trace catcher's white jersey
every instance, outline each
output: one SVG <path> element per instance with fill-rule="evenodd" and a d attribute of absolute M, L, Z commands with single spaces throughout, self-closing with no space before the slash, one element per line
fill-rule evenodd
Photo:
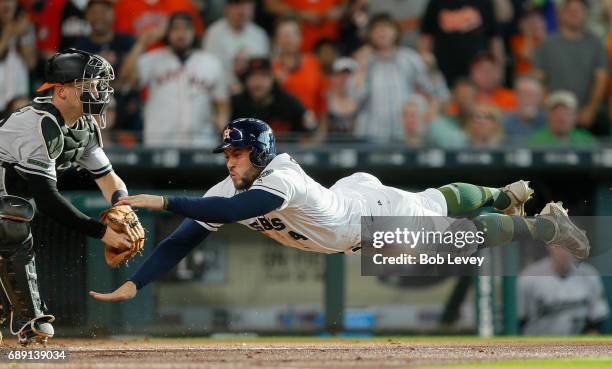
<path fill-rule="evenodd" d="M 56 165 L 56 159 L 50 157 L 41 129 L 41 120 L 46 117 L 52 120 L 55 124 L 60 125 L 55 116 L 47 111 L 37 110 L 35 106 L 29 105 L 13 113 L 5 120 L 0 122 L 0 164 L 11 165 L 18 171 L 31 174 L 44 176 L 53 180 L 57 180 Z M 88 170 L 94 175 L 108 172 L 112 167 L 110 162 L 97 140 L 91 139 L 80 157 L 76 162 L 77 166 Z M 75 130 L 85 129 L 86 123 L 81 119 L 71 128 Z M 51 104 L 51 100 L 47 98 L 37 98 L 33 101 L 39 104 Z M 0 195 L 4 185 L 3 170 L 0 166 Z"/>
<path fill-rule="evenodd" d="M 285 199 L 281 207 L 263 216 L 238 222 L 269 237 L 286 246 L 323 253 L 349 252 L 360 244 L 361 216 L 420 215 L 447 216 L 446 204 L 442 194 L 433 188 L 420 193 L 411 193 L 383 185 L 376 177 L 366 173 L 357 173 L 341 179 L 328 189 L 319 184 L 306 174 L 297 162 L 287 154 L 279 154 L 264 169 L 249 190 L 264 190 Z M 203 197 L 215 196 L 230 197 L 237 193 L 230 176 L 211 188 Z M 198 222 L 208 230 L 215 231 L 222 225 L 203 222 Z"/>

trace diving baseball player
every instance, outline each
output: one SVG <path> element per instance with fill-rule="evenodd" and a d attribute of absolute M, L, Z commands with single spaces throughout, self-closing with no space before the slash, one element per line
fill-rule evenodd
<path fill-rule="evenodd" d="M 463 183 L 456 183 L 418 193 L 412 193 L 384 185 L 374 176 L 364 173 L 357 173 L 339 180 L 328 190 L 308 176 L 291 156 L 285 153 L 276 154 L 274 133 L 264 121 L 244 117 L 228 124 L 223 132 L 223 143 L 213 151 L 225 154 L 229 176 L 208 190 L 203 198 L 170 197 L 139 195 L 123 198 L 117 203 L 157 210 L 164 209 L 187 218 L 171 235 L 162 242 L 129 280 L 112 293 L 103 294 L 92 291 L 90 295 L 99 300 L 115 301 L 133 298 L 138 290 L 170 270 L 211 232 L 217 231 L 223 224 L 238 222 L 275 240 L 285 246 L 321 253 L 356 252 L 360 247 L 360 220 L 362 216 L 459 216 L 484 206 L 493 206 L 504 214 L 493 213 L 479 216 L 473 220 L 477 227 L 484 232 L 486 246 L 499 246 L 527 236 L 544 242 L 562 245 L 579 258 L 587 258 L 590 246 L 588 240 L 569 219 L 565 210 L 558 203 L 548 203 L 539 216 L 532 218 L 524 217 L 524 205 L 533 192 L 525 181 L 518 181 L 500 189 L 484 187 Z"/>
<path fill-rule="evenodd" d="M 75 164 L 91 173 L 104 196 L 111 203 L 117 202 L 119 198 L 127 195 L 126 185 L 114 172 L 108 158 L 103 151 L 98 122 L 104 122 L 104 111 L 114 92 L 110 84 L 115 75 L 110 64 L 99 56 L 75 49 L 69 49 L 55 55 L 46 63 L 45 82 L 37 91 L 53 89 L 51 97 L 36 98 L 31 104 L 11 114 L 7 119 L 0 121 L 0 277 L 2 309 L 2 321 L 10 316 L 10 329 L 23 346 L 33 341 L 45 342 L 55 333 L 51 323 L 55 318 L 49 314 L 39 293 L 32 237 L 29 224 L 35 213 L 33 206 L 25 199 L 33 199 L 38 210 L 64 225 L 117 248 L 123 249 L 131 247 L 131 238 L 112 229 L 80 212 L 59 193 L 56 184 L 59 175 Z"/>

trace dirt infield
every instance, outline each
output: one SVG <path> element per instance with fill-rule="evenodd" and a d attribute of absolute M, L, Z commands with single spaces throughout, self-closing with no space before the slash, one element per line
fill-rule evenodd
<path fill-rule="evenodd" d="M 406 368 L 434 364 L 464 363 L 503 360 L 557 358 L 612 357 L 612 339 L 579 339 L 575 340 L 555 339 L 503 339 L 485 340 L 469 338 L 396 338 L 358 339 L 304 339 L 298 338 L 248 339 L 241 340 L 187 339 L 143 339 L 81 340 L 57 339 L 48 345 L 46 349 L 67 350 L 70 360 L 59 363 L 28 364 L 25 359 L 14 364 L 6 360 L 9 349 L 20 349 L 15 345 L 5 343 L 1 351 L 0 367 L 19 368 L 142 368 L 356 368 Z"/>

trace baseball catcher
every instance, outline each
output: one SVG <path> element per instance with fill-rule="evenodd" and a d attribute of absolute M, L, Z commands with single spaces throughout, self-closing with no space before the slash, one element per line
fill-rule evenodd
<path fill-rule="evenodd" d="M 159 210 L 164 209 L 187 218 L 173 233 L 160 244 L 129 280 L 112 293 L 102 294 L 91 291 L 91 295 L 99 300 L 114 301 L 133 298 L 139 289 L 170 270 L 211 232 L 218 230 L 223 224 L 238 222 L 275 240 L 285 246 L 321 253 L 356 253 L 361 247 L 361 216 L 460 216 L 491 205 L 500 212 L 481 215 L 470 220 L 484 235 L 484 247 L 502 246 L 519 239 L 529 238 L 567 248 L 576 258 L 585 259 L 590 251 L 589 241 L 582 231 L 572 223 L 560 203 L 548 203 L 537 217 L 525 217 L 524 206 L 533 193 L 527 182 L 520 180 L 499 189 L 464 183 L 455 183 L 414 193 L 383 185 L 376 177 L 366 173 L 357 173 L 339 180 L 328 190 L 306 174 L 297 162 L 286 153 L 277 154 L 273 132 L 265 122 L 256 119 L 244 118 L 229 122 L 223 134 L 223 143 L 213 151 L 225 154 L 229 176 L 208 190 L 202 198 L 137 195 L 124 198 L 118 204 Z"/>
<path fill-rule="evenodd" d="M 32 203 L 43 213 L 66 226 L 103 241 L 107 248 L 107 259 L 112 267 L 119 265 L 123 257 L 130 257 L 142 247 L 145 233 L 130 206 L 113 207 L 103 218 L 107 225 L 80 212 L 57 191 L 57 179 L 65 171 L 73 166 L 86 170 L 92 175 L 106 200 L 113 204 L 127 194 L 125 183 L 115 174 L 103 148 L 99 127 L 105 124 L 105 110 L 113 95 L 111 82 L 114 78 L 113 68 L 106 60 L 96 55 L 74 49 L 69 49 L 55 55 L 46 63 L 45 82 L 37 91 L 52 90 L 51 96 L 36 99 L 29 105 L 13 113 L 0 124 L 0 274 L 3 320 L 10 317 L 10 330 L 24 346 L 34 341 L 45 342 L 55 333 L 51 322 L 55 318 L 50 315 L 39 293 L 32 236 L 29 223 L 35 213 Z"/>

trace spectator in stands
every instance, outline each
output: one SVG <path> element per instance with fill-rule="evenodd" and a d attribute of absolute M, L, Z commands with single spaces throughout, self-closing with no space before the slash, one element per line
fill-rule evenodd
<path fill-rule="evenodd" d="M 115 6 L 115 13 L 117 16 L 115 23 L 115 31 L 121 33 L 128 34 L 137 37 L 144 33 L 160 27 L 164 27 L 170 15 L 179 12 L 189 13 L 193 20 L 195 27 L 196 33 L 199 37 L 203 31 L 203 25 L 197 9 L 190 0 L 117 0 Z"/>
<path fill-rule="evenodd" d="M 444 148 L 461 148 L 468 146 L 468 138 L 463 128 L 467 126 L 467 122 L 472 118 L 474 108 L 476 104 L 476 88 L 473 82 L 466 78 L 461 78 L 456 81 L 452 91 L 451 101 L 445 114 L 439 114 L 432 116 L 431 121 L 427 127 L 427 142 L 429 146 Z"/>
<path fill-rule="evenodd" d="M 473 81 L 467 78 L 459 78 L 453 87 L 452 96 L 447 112 L 448 116 L 455 118 L 460 126 L 463 127 L 467 121 L 472 115 L 474 107 L 477 101 L 477 89 Z"/>
<path fill-rule="evenodd" d="M 339 36 L 338 31 L 340 18 L 344 14 L 346 6 L 346 0 L 319 0 L 315 1 L 293 0 L 265 0 L 265 6 L 268 12 L 278 17 L 292 17 L 298 20 L 301 31 L 301 50 L 304 52 L 313 52 L 315 46 L 319 40 L 324 39 L 337 40 Z"/>
<path fill-rule="evenodd" d="M 127 34 L 115 33 L 113 29 L 113 25 L 115 20 L 115 14 L 113 8 L 114 0 L 89 0 L 85 9 L 85 18 L 91 31 L 88 36 L 76 38 L 71 47 L 73 47 L 97 54 L 103 56 L 116 69 L 120 66 L 124 56 L 128 53 L 133 46 L 135 41 L 133 37 Z"/>
<path fill-rule="evenodd" d="M 598 110 L 605 95 L 608 77 L 606 55 L 602 42 L 593 34 L 586 29 L 587 7 L 586 0 L 564 0 L 558 10 L 559 32 L 551 36 L 538 47 L 535 55 L 534 64 L 537 74 L 544 82 L 549 91 L 566 90 L 573 92 L 576 96 L 578 103 L 578 110 L 577 122 L 580 127 L 589 128 L 595 123 Z M 609 127 L 592 127 L 599 133 L 607 133 Z"/>
<path fill-rule="evenodd" d="M 28 67 L 19 50 L 21 37 L 26 35 L 30 23 L 17 12 L 17 6 L 16 1 L 10 1 L 0 2 L 0 10 L 6 11 L 0 14 L 0 105 L 0 111 L 4 111 L 11 100 L 18 96 L 28 95 L 29 91 L 29 82 Z"/>
<path fill-rule="evenodd" d="M 73 46 L 75 39 L 88 36 L 91 30 L 85 16 L 85 9 L 87 5 L 87 1 L 77 0 L 58 0 L 45 2 L 43 7 L 37 15 L 37 41 L 38 49 L 42 52 L 44 59 L 50 58 L 54 54 L 59 51 Z"/>
<path fill-rule="evenodd" d="M 415 48 L 417 45 L 418 28 L 429 0 L 414 0 L 408 1 L 386 0 L 376 0 L 369 3 L 368 11 L 371 16 L 382 13 L 390 13 L 399 26 L 401 31 L 401 41 L 402 45 Z"/>
<path fill-rule="evenodd" d="M 358 100 L 364 104 L 364 109 L 359 115 L 356 130 L 357 135 L 369 141 L 383 143 L 393 141 L 404 142 L 404 137 L 397 132 L 402 132 L 402 107 L 408 97 L 417 92 L 425 95 L 431 100 L 430 104 L 437 105 L 437 98 L 434 94 L 435 90 L 428 73 L 427 67 L 417 52 L 411 49 L 398 46 L 400 34 L 398 24 L 388 14 L 380 14 L 371 19 L 368 34 L 368 44 L 363 47 L 355 54 L 360 65 L 359 72 L 355 75 L 353 92 Z"/>
<path fill-rule="evenodd" d="M 422 95 L 415 94 L 408 97 L 402 108 L 403 132 L 405 143 L 409 148 L 419 148 L 425 145 L 426 131 L 427 123 L 426 119 L 428 111 L 428 102 Z"/>
<path fill-rule="evenodd" d="M 327 111 L 326 120 L 328 131 L 332 134 L 330 138 L 345 138 L 352 137 L 354 132 L 357 116 L 359 112 L 359 104 L 352 96 L 349 89 L 350 87 L 349 82 L 358 67 L 356 61 L 351 58 L 338 58 L 333 65 L 333 72 L 330 82 L 330 87 L 327 93 Z"/>
<path fill-rule="evenodd" d="M 132 36 L 114 32 L 113 27 L 115 16 L 113 8 L 114 0 L 89 0 L 85 12 L 85 16 L 91 30 L 90 36 L 75 39 L 73 47 L 99 55 L 105 58 L 114 68 L 117 73 L 125 57 L 136 43 Z M 117 83 L 115 89 L 116 106 L 113 107 L 118 112 L 116 126 L 121 129 L 136 130 L 142 130 L 142 124 L 140 114 L 140 101 L 138 92 L 124 89 Z"/>
<path fill-rule="evenodd" d="M 530 146 L 537 147 L 591 147 L 596 146 L 597 142 L 595 138 L 587 131 L 582 129 L 576 128 L 576 124 L 578 103 L 576 97 L 572 92 L 560 90 L 550 94 L 546 101 L 546 105 L 548 116 L 548 127 L 537 131 L 530 136 L 527 141 Z"/>
<path fill-rule="evenodd" d="M 333 71 L 333 65 L 335 61 L 339 58 L 339 52 L 337 43 L 330 40 L 324 39 L 319 41 L 315 47 L 315 54 L 319 62 L 322 71 L 325 77 L 329 77 Z"/>
<path fill-rule="evenodd" d="M 369 0 L 349 0 L 346 10 L 340 20 L 339 27 L 339 33 L 342 35 L 338 41 L 340 51 L 342 55 L 352 55 L 358 48 L 362 46 L 367 30 L 370 17 L 368 10 L 370 2 Z"/>
<path fill-rule="evenodd" d="M 28 70 L 32 70 L 36 66 L 36 61 L 35 33 L 34 28 L 29 20 L 28 16 L 18 5 L 18 0 L 4 0 L 0 2 L 0 59 L 4 59 L 9 54 L 16 51 Z"/>
<path fill-rule="evenodd" d="M 283 18 L 278 21 L 275 31 L 273 58 L 273 71 L 278 81 L 283 89 L 297 98 L 309 110 L 315 113 L 318 118 L 322 117 L 325 111 L 324 92 L 324 78 L 319 61 L 314 55 L 300 52 L 301 35 L 298 22 L 293 18 Z"/>
<path fill-rule="evenodd" d="M 231 101 L 232 119 L 248 117 L 258 118 L 267 122 L 275 132 L 279 140 L 296 141 L 305 137 L 304 133 L 311 132 L 317 128 L 317 123 L 312 112 L 310 112 L 293 96 L 284 91 L 276 82 L 273 75 L 270 60 L 266 58 L 253 58 L 247 64 L 247 69 L 243 77 L 245 81 L 245 89 L 242 93 L 232 96 Z"/>
<path fill-rule="evenodd" d="M 226 125 L 229 117 L 229 105 L 227 101 L 227 88 L 221 63 L 215 56 L 196 48 L 194 21 L 189 13 L 179 12 L 170 16 L 166 36 L 167 46 L 142 54 L 147 47 L 160 39 L 162 35 L 155 29 L 142 34 L 137 43 L 125 60 L 120 72 L 125 84 L 132 84 L 137 81 L 148 90 L 148 97 L 144 110 L 144 141 L 146 145 L 159 146 L 178 146 L 193 145 L 201 147 L 211 147 L 216 144 L 218 132 Z"/>
<path fill-rule="evenodd" d="M 339 57 L 338 45 L 333 41 L 324 39 L 319 41 L 315 48 L 315 53 L 321 69 L 322 77 L 322 83 L 321 88 L 323 96 L 323 100 L 322 104 L 327 110 L 326 99 L 327 92 L 330 86 L 333 73 L 333 67 L 334 63 Z"/>
<path fill-rule="evenodd" d="M 506 113 L 502 119 L 506 140 L 509 143 L 517 145 L 524 144 L 527 137 L 538 130 L 546 127 L 547 121 L 546 113 L 543 108 L 543 103 L 544 93 L 543 88 L 539 80 L 533 77 L 527 76 L 523 76 L 516 79 L 514 83 L 514 89 L 518 104 L 516 111 Z"/>
<path fill-rule="evenodd" d="M 518 315 L 522 334 L 531 336 L 536 335 L 558 336 L 600 333 L 603 325 L 609 314 L 609 307 L 604 295 L 604 289 L 601 278 L 597 270 L 587 263 L 582 262 L 578 265 L 572 255 L 565 249 L 553 246 L 548 248 L 549 255 L 529 266 L 521 273 L 518 279 L 517 291 Z"/>
<path fill-rule="evenodd" d="M 472 117 L 467 123 L 466 130 L 471 147 L 480 148 L 495 148 L 500 146 L 504 137 L 503 134 L 503 129 L 501 121 L 501 112 L 496 106 L 479 103 L 474 107 L 474 111 Z"/>
<path fill-rule="evenodd" d="M 268 37 L 264 30 L 252 22 L 254 7 L 253 0 L 228 0 L 225 6 L 224 17 L 209 26 L 204 41 L 204 50 L 217 56 L 221 61 L 224 67 L 226 80 L 229 84 L 232 91 L 239 92 L 240 84 L 236 76 L 243 72 L 249 58 L 256 57 L 267 57 L 269 53 L 269 42 Z"/>
<path fill-rule="evenodd" d="M 535 51 L 547 36 L 546 22 L 542 14 L 535 8 L 528 8 L 522 17 L 519 21 L 519 32 L 510 38 L 510 46 L 514 59 L 514 75 L 519 76 L 532 73 L 533 69 L 533 62 Z"/>
<path fill-rule="evenodd" d="M 468 74 L 469 63 L 479 52 L 488 50 L 495 58 L 499 65 L 504 65 L 504 57 L 503 44 L 499 35 L 498 26 L 494 12 L 493 2 L 476 0 L 431 0 L 428 4 L 421 25 L 421 35 L 419 39 L 419 50 L 422 55 L 433 54 L 440 68 L 446 79 L 448 85 L 454 85 L 455 80 Z"/>
<path fill-rule="evenodd" d="M 475 56 L 470 65 L 470 77 L 477 89 L 477 101 L 481 103 L 494 105 L 504 112 L 515 110 L 517 105 L 516 97 L 514 95 L 513 91 L 502 86 L 503 70 L 503 66 L 498 63 L 494 56 L 490 53 L 485 51 Z"/>

